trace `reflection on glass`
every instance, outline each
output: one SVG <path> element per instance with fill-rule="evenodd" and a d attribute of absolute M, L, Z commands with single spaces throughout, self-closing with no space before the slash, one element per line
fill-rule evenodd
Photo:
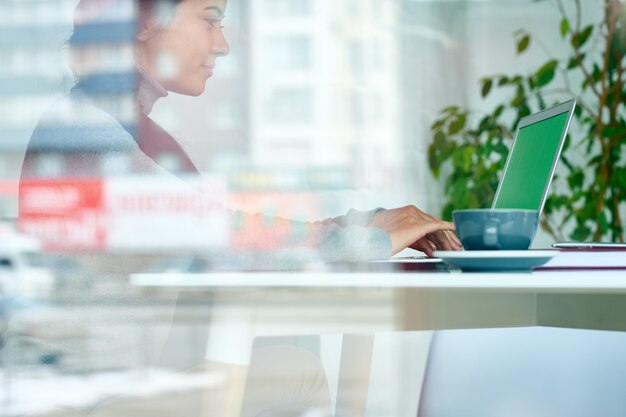
<path fill-rule="evenodd" d="M 530 17 L 547 15 L 544 4 L 520 2 L 517 7 L 496 2 L 286 0 L 196 1 L 66 0 L 0 1 L 0 284 L 1 415 L 137 415 L 137 409 L 153 416 L 179 414 L 235 415 L 241 406 L 252 334 L 250 322 L 268 320 L 267 333 L 314 333 L 320 323 L 369 331 L 373 328 L 393 329 L 398 315 L 395 298 L 385 291 L 316 293 L 296 305 L 290 293 L 252 291 L 248 297 L 225 299 L 206 291 L 141 290 L 129 284 L 129 273 L 190 273 L 257 269 L 320 270 L 328 267 L 319 260 L 365 260 L 391 254 L 387 237 L 368 227 L 375 208 L 417 204 L 435 213 L 438 205 L 426 167 L 426 145 L 434 111 L 452 102 L 465 99 L 486 65 L 494 66 L 502 61 L 469 52 L 496 49 L 484 39 L 504 39 L 521 18 L 513 15 L 525 9 Z M 173 11 L 182 5 L 202 5 L 200 26 L 186 25 L 187 30 L 197 29 L 177 52 L 194 52 L 185 57 L 165 49 L 146 51 L 154 75 L 138 64 L 138 43 L 147 23 L 166 31 L 175 21 Z M 207 345 L 219 352 L 244 351 L 238 364 L 207 361 Z M 474 19 L 491 13 L 503 15 L 504 29 L 487 24 L 475 26 Z M 197 52 L 212 37 L 218 45 L 207 61 L 196 62 Z M 198 73 L 183 74 L 182 58 L 195 62 Z M 337 387 L 327 372 L 331 404 Z M 254 311 L 264 299 L 278 303 L 262 306 L 263 314 Z M 335 317 L 351 310 L 345 323 Z M 224 20 L 216 7 L 226 8 Z"/>

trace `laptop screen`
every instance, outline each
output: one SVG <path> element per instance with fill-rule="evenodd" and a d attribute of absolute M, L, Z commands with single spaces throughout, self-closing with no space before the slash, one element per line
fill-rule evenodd
<path fill-rule="evenodd" d="M 569 114 L 568 111 L 520 128 L 516 138 L 503 176 L 500 182 L 500 187 L 493 204 L 493 208 L 508 208 L 538 210 L 542 209 L 544 194 L 551 179 L 555 159 L 559 153 L 562 136 L 568 122 Z"/>

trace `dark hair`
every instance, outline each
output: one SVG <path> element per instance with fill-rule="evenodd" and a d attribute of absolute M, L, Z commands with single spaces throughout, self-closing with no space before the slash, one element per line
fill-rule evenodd
<path fill-rule="evenodd" d="M 137 5 L 138 17 L 138 22 L 144 22 L 149 19 L 155 17 L 158 11 L 162 10 L 162 6 L 175 6 L 184 0 L 134 0 Z"/>
<path fill-rule="evenodd" d="M 98 17 L 110 7 L 116 3 L 125 2 L 133 3 L 133 8 L 136 12 L 135 19 L 135 34 L 138 28 L 142 27 L 142 23 L 152 18 L 158 18 L 157 13 L 167 9 L 163 6 L 173 7 L 185 0 L 114 0 L 110 1 L 96 0 L 80 0 L 74 11 L 74 22 L 73 32 L 68 42 L 70 47 L 77 46 L 85 43 L 81 37 L 84 32 L 97 30 L 98 21 Z"/>
<path fill-rule="evenodd" d="M 72 90 L 84 93 L 110 92 L 114 94 L 134 88 L 135 79 L 127 74 L 116 76 L 101 77 L 97 70 L 95 75 L 85 73 L 71 52 L 97 47 L 105 43 L 134 44 L 137 33 L 144 23 L 151 19 L 156 19 L 161 24 L 168 24 L 163 17 L 168 8 L 172 8 L 185 0 L 80 0 L 74 11 L 74 25 L 73 32 L 68 41 L 70 66 L 77 81 Z M 105 22 L 100 19 L 101 15 L 113 6 L 122 2 L 128 2 L 133 4 L 129 10 L 135 10 L 134 14 L 128 16 L 128 20 L 124 22 Z"/>

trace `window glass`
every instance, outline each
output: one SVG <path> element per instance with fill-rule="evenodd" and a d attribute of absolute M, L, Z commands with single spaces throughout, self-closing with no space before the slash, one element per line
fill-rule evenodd
<path fill-rule="evenodd" d="M 412 204 L 434 215 L 440 215 L 449 189 L 428 169 L 433 123 L 447 106 L 463 106 L 483 116 L 499 101 L 510 103 L 516 91 L 493 88 L 487 99 L 481 96 L 481 79 L 496 74 L 536 74 L 548 55 L 561 61 L 571 53 L 571 40 L 560 35 L 561 15 L 554 2 L 526 0 L 236 0 L 224 1 L 67 0 L 0 0 L 0 357 L 0 415 L 12 415 L 133 415 L 167 414 L 225 416 L 239 415 L 237 398 L 242 398 L 253 346 L 255 335 L 392 331 L 405 325 L 407 295 L 394 289 L 319 286 L 314 289 L 290 286 L 313 276 L 325 282 L 329 269 L 350 270 L 354 262 L 326 263 L 347 246 L 360 254 L 388 244 L 370 245 L 369 217 L 349 217 L 353 227 L 342 229 L 346 212 Z M 366 374 L 386 376 L 362 389 L 370 395 L 357 415 L 416 416 L 421 375 L 400 362 L 389 364 L 389 360 Z M 326 366 L 325 380 L 335 406 L 342 345 L 299 336 L 290 340 Z M 604 0 L 562 1 L 567 14 L 574 17 L 579 3 L 583 13 L 581 26 L 603 21 Z M 165 28 L 144 44 L 138 20 L 140 10 Z M 517 28 L 529 31 L 532 41 L 526 54 L 517 54 Z M 587 58 L 600 55 L 601 32 L 594 31 L 587 44 Z M 325 416 L 340 413 L 334 410 L 285 410 L 292 416 Z M 428 353 L 429 335 L 421 345 L 399 345 L 395 351 Z M 177 13 L 200 4 L 205 6 L 182 24 Z M 221 12 L 205 4 L 226 4 L 223 22 L 213 21 Z M 560 73 L 555 73 L 554 91 L 566 88 Z M 395 350 L 388 345 L 374 344 L 377 353 Z M 247 285 L 248 271 L 257 271 L 255 284 Z M 243 415 L 267 415 L 271 411 L 255 410 Z M 288 393 L 311 393 L 307 388 L 293 388 Z M 467 152 L 453 160 L 465 164 Z M 571 86 L 580 75 L 570 71 Z M 572 92 L 585 97 L 593 90 Z M 17 263 L 33 257 L 43 261 Z"/>
<path fill-rule="evenodd" d="M 301 122 L 306 122 L 311 121 L 313 116 L 312 111 L 312 93 L 309 89 L 297 88 L 283 89 L 278 89 L 271 93 L 267 101 L 266 108 L 266 116 L 269 121 L 274 122 L 296 123 Z"/>
<path fill-rule="evenodd" d="M 266 4 L 266 11 L 269 15 L 280 16 L 304 16 L 310 13 L 311 6 L 310 3 L 311 0 L 264 0 Z"/>
<path fill-rule="evenodd" d="M 310 40 L 307 36 L 297 35 L 287 37 L 278 37 L 268 40 L 267 45 L 267 64 L 277 71 L 289 71 L 297 70 L 301 71 L 310 69 L 311 65 L 311 47 Z"/>

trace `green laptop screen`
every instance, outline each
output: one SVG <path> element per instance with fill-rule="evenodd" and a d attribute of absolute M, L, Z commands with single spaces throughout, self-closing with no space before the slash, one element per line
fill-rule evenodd
<path fill-rule="evenodd" d="M 506 170 L 500 184 L 500 190 L 493 208 L 512 208 L 537 210 L 541 209 L 543 193 L 550 179 L 553 163 L 559 148 L 560 140 L 568 118 L 568 112 L 566 112 L 524 127 L 519 130 Z"/>

